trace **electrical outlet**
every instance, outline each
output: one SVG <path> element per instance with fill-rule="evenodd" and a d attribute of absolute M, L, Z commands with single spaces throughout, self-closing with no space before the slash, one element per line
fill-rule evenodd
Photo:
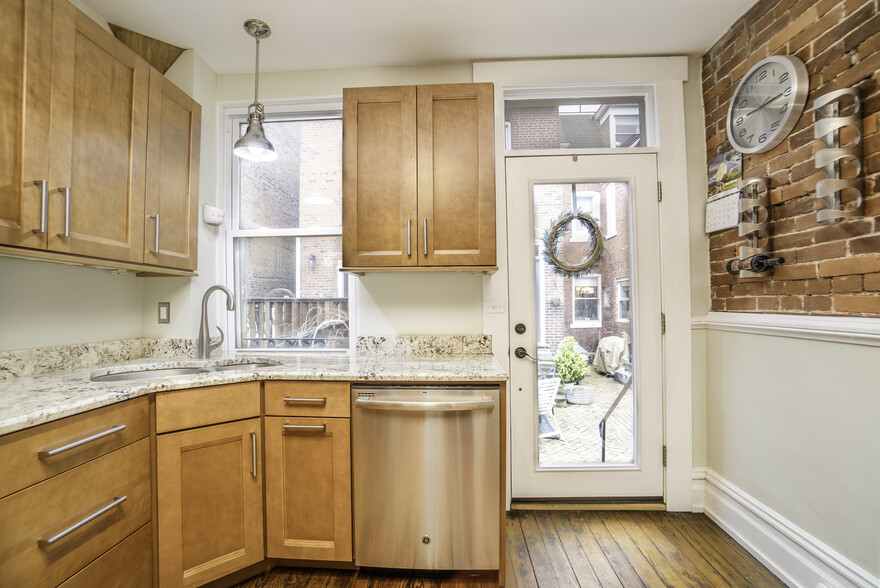
<path fill-rule="evenodd" d="M 485 300 L 484 303 L 484 314 L 503 314 L 505 309 L 505 305 L 504 301 L 498 300 Z"/>
<path fill-rule="evenodd" d="M 170 302 L 158 302 L 158 324 L 170 324 Z"/>

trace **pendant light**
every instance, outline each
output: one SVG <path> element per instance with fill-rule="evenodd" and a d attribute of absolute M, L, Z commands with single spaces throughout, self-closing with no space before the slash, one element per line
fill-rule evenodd
<path fill-rule="evenodd" d="M 271 32 L 269 25 L 262 21 L 255 19 L 250 19 L 244 22 L 244 30 L 256 40 L 255 93 L 254 103 L 248 107 L 248 125 L 245 134 L 235 142 L 233 151 L 235 155 L 244 159 L 255 161 L 272 161 L 277 158 L 277 154 L 271 142 L 266 138 L 263 128 L 263 106 L 258 100 L 259 74 L 259 52 L 260 40 L 269 36 Z"/>

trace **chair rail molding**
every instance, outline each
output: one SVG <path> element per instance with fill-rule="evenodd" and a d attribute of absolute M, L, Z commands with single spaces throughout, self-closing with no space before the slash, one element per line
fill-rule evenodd
<path fill-rule="evenodd" d="M 695 497 L 694 511 L 701 510 L 789 586 L 875 587 L 880 585 L 880 580 L 864 569 L 731 483 L 709 468 L 695 468 L 693 474 Z"/>
<path fill-rule="evenodd" d="M 850 317 L 746 313 L 710 312 L 705 315 L 692 317 L 692 330 L 701 329 L 755 334 L 880 347 L 880 318 L 864 317 Z"/>

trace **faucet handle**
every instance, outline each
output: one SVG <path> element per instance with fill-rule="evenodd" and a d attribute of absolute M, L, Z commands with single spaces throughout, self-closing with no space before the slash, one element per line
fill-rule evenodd
<path fill-rule="evenodd" d="M 217 343 L 208 342 L 209 352 L 218 347 L 224 342 L 224 333 L 222 329 L 217 325 L 217 329 L 220 333 L 220 339 Z"/>

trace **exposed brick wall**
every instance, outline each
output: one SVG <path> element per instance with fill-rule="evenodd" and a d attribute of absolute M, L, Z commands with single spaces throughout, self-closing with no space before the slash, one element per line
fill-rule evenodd
<path fill-rule="evenodd" d="M 511 126 L 512 143 L 511 148 L 515 150 L 532 149 L 552 149 L 559 148 L 560 139 L 559 134 L 559 116 L 558 107 L 553 106 L 549 107 L 505 109 L 505 119 Z"/>
<path fill-rule="evenodd" d="M 746 243 L 733 228 L 710 235 L 710 254 L 712 310 L 837 315 L 880 315 L 880 138 L 877 131 L 880 106 L 878 75 L 880 61 L 880 17 L 877 0 L 759 0 L 703 57 L 702 79 L 708 159 L 729 150 L 725 129 L 729 101 L 743 75 L 756 63 L 768 55 L 787 54 L 798 56 L 805 62 L 811 80 L 805 112 L 785 142 L 765 153 L 743 156 L 744 178 L 770 177 L 771 250 L 787 261 L 770 277 L 742 280 L 725 272 L 725 263 L 736 256 L 738 246 Z M 845 87 L 857 87 L 861 94 L 865 216 L 830 225 L 816 223 L 814 201 L 816 181 L 825 177 L 814 165 L 814 98 Z"/>

